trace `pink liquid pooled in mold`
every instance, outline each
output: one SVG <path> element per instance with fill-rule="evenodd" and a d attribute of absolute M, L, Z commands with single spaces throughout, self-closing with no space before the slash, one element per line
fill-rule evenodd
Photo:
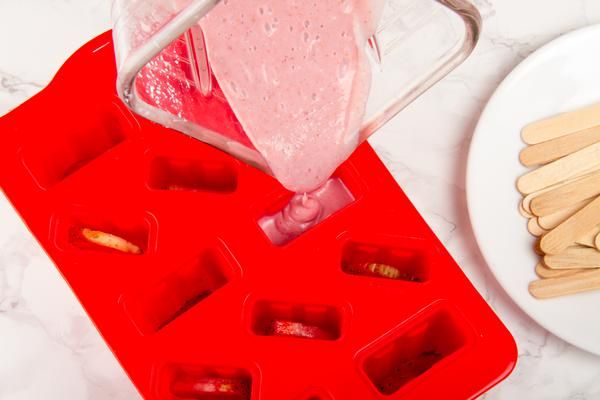
<path fill-rule="evenodd" d="M 350 204 L 355 199 L 340 178 L 331 178 L 317 190 L 307 193 L 294 195 L 287 205 L 281 210 L 271 215 L 265 216 L 258 221 L 259 225 L 273 244 L 280 246 L 285 244 L 299 236 L 303 233 L 339 210 Z"/>

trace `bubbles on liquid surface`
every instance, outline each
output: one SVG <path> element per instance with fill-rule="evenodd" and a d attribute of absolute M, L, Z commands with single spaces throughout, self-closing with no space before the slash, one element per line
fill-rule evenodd
<path fill-rule="evenodd" d="M 273 29 L 270 23 L 269 22 L 265 22 L 264 26 L 264 30 L 267 35 L 270 36 L 273 34 Z"/>
<path fill-rule="evenodd" d="M 342 11 L 347 14 L 348 14 L 352 13 L 354 9 L 354 5 L 352 0 L 343 0 L 342 5 Z"/>
<path fill-rule="evenodd" d="M 276 23 L 272 23 L 266 22 L 265 23 L 263 27 L 266 34 L 270 37 L 276 32 L 277 28 L 277 24 Z"/>
<path fill-rule="evenodd" d="M 231 90 L 236 94 L 238 93 L 238 89 L 236 83 L 233 81 L 229 81 L 228 83 Z"/>
<path fill-rule="evenodd" d="M 340 64 L 338 70 L 338 78 L 341 82 L 343 80 L 347 77 L 350 70 L 349 64 L 348 60 L 344 58 Z"/>

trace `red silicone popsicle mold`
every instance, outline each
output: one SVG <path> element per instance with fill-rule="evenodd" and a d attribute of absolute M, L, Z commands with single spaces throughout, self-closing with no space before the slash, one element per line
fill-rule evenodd
<path fill-rule="evenodd" d="M 282 400 L 472 399 L 509 375 L 516 361 L 516 347 L 510 334 L 465 277 L 367 144 L 362 145 L 336 173 L 356 200 L 299 237 L 279 247 L 271 243 L 256 221 L 281 207 L 290 196 L 273 178 L 207 145 L 131 114 L 115 95 L 115 66 L 110 32 L 88 43 L 67 62 L 47 89 L 0 120 L 0 186 L 63 275 L 144 398 L 176 400 L 203 399 Z M 139 246 L 141 254 L 127 254 L 90 243 L 81 236 L 82 227 L 113 233 Z M 393 280 L 378 276 L 355 266 L 366 263 L 390 264 L 400 272 Z M 274 335 L 274 321 L 287 321 L 288 335 Z M 319 335 L 306 335 L 296 326 L 310 326 Z"/>

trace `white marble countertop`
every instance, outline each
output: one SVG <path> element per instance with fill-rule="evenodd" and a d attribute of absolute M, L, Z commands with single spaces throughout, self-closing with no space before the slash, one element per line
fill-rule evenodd
<path fill-rule="evenodd" d="M 482 398 L 489 400 L 505 399 L 582 400 L 600 399 L 600 359 L 566 344 L 541 328 L 515 306 L 491 276 L 476 246 L 467 216 L 464 189 L 465 164 L 469 142 L 482 107 L 502 78 L 521 60 L 540 45 L 570 30 L 600 22 L 600 0 L 475 0 L 485 18 L 483 37 L 473 56 L 461 67 L 407 109 L 371 141 L 390 170 L 475 285 L 515 335 L 519 348 L 518 366 L 512 376 Z M 135 399 L 139 396 L 68 288 L 4 197 L 0 194 L 0 400 Z M 16 107 L 46 85 L 65 59 L 86 41 L 109 28 L 109 0 L 0 0 L 0 116 Z"/>

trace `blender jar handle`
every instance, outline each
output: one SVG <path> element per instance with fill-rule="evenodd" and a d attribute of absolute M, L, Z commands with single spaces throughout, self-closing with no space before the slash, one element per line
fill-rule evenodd
<path fill-rule="evenodd" d="M 222 0 L 195 0 L 183 8 L 169 21 L 143 43 L 133 49 L 132 42 L 132 33 L 122 28 L 119 23 L 115 23 L 113 34 L 116 47 L 118 73 L 117 78 L 117 92 L 124 102 L 131 107 L 133 99 L 132 90 L 135 79 L 140 70 L 171 43 L 184 34 L 215 6 Z M 126 7 L 119 5 L 120 1 L 116 1 L 113 5 L 113 14 Z M 127 18 L 112 17 L 123 24 L 129 22 Z M 151 8 L 151 1 L 147 8 Z M 122 0 L 125 4 L 127 0 Z"/>
<path fill-rule="evenodd" d="M 434 0 L 438 3 L 446 7 L 458 15 L 464 24 L 465 33 L 461 43 L 453 54 L 442 64 L 438 65 L 410 88 L 405 95 L 395 100 L 386 106 L 362 126 L 360 134 L 360 141 L 366 140 L 371 135 L 403 109 L 418 97 L 462 63 L 473 51 L 478 41 L 481 30 L 481 16 L 477 8 L 468 0 Z"/>

